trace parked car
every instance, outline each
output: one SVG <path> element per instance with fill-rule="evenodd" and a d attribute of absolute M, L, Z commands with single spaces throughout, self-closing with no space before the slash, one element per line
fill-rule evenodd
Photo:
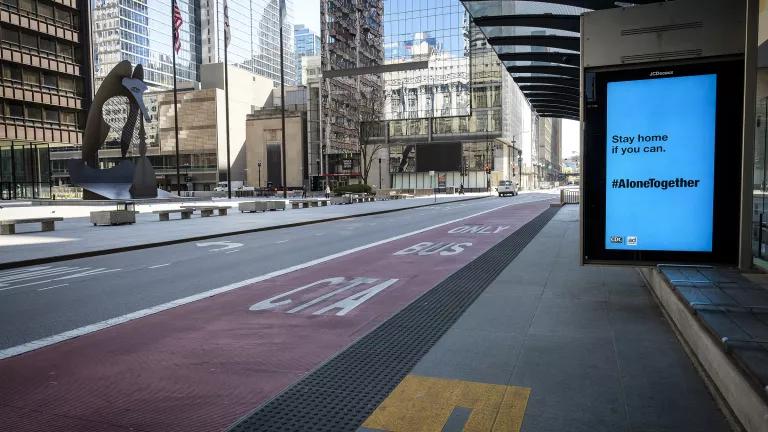
<path fill-rule="evenodd" d="M 496 189 L 497 192 L 500 197 L 509 195 L 514 196 L 518 194 L 518 190 L 517 185 L 514 181 L 508 180 L 503 180 L 499 182 L 499 183 Z"/>

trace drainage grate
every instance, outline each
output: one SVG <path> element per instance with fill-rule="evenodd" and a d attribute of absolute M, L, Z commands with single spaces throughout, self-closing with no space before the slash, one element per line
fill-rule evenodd
<path fill-rule="evenodd" d="M 476 259 L 449 277 L 362 338 L 297 383 L 233 426 L 230 432 L 299 432 L 355 432 L 359 427 L 475 300 L 555 215 L 557 208 L 550 208 L 516 231 Z"/>

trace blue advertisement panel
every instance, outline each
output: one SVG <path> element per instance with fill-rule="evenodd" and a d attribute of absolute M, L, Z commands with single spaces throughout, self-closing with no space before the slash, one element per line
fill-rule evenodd
<path fill-rule="evenodd" d="M 604 246 L 606 250 L 674 251 L 684 252 L 713 252 L 713 212 L 715 188 L 715 150 L 718 77 L 715 73 L 675 77 L 608 82 L 606 90 L 605 217 Z"/>

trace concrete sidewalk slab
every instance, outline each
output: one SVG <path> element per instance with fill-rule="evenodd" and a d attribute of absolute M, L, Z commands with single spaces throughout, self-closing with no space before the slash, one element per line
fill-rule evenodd
<path fill-rule="evenodd" d="M 655 301 L 634 268 L 579 266 L 578 229 L 578 206 L 566 206 L 555 217 L 491 285 L 417 365 L 411 373 L 431 377 L 530 388 L 531 392 L 521 430 L 525 432 L 589 431 L 722 432 L 731 430 L 728 422 L 687 356 Z"/>
<path fill-rule="evenodd" d="M 284 227 L 409 209 L 433 205 L 433 197 L 416 199 L 381 201 L 348 205 L 341 205 L 260 213 L 241 213 L 234 211 L 227 216 L 203 218 L 196 215 L 191 219 L 160 222 L 152 210 L 170 208 L 179 204 L 166 204 L 150 207 L 147 213 L 139 213 L 135 224 L 115 226 L 93 226 L 87 218 L 70 218 L 58 223 L 54 232 L 34 232 L 35 227 L 20 226 L 17 235 L 0 236 L 0 268 L 8 268 L 87 256 L 95 254 L 129 250 L 188 241 L 207 239 L 245 232 Z M 484 198 L 484 196 L 438 197 L 437 204 L 456 203 L 467 200 Z M 237 207 L 237 202 L 231 202 L 227 204 Z"/>

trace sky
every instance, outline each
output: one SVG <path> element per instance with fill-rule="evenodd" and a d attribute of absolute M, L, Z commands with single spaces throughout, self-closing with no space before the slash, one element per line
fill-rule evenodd
<path fill-rule="evenodd" d="M 293 15 L 294 24 L 302 24 L 319 34 L 320 32 L 320 0 L 293 0 Z"/>
<path fill-rule="evenodd" d="M 562 122 L 562 157 L 565 158 L 570 157 L 574 154 L 580 154 L 580 139 L 579 122 L 572 120 L 564 120 Z"/>

